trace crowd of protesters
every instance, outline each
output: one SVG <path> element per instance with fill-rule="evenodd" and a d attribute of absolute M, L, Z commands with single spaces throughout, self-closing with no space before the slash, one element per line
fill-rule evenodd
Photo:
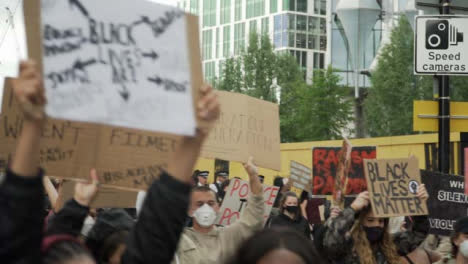
<path fill-rule="evenodd" d="M 146 193 L 139 194 L 136 213 L 130 210 L 111 208 L 90 210 L 90 205 L 100 189 L 97 171 L 91 170 L 88 182 L 76 183 L 74 197 L 58 209 L 56 186 L 39 166 L 39 152 L 41 129 L 46 121 L 43 109 L 46 103 L 43 82 L 35 62 L 29 61 L 21 63 L 19 77 L 12 80 L 13 92 L 24 116 L 22 131 L 12 160 L 0 184 L 0 263 L 88 264 L 97 263 L 119 264 L 134 263 L 227 263 L 231 264 L 268 263 L 368 264 L 429 263 L 468 264 L 468 217 L 457 219 L 452 237 L 429 236 L 428 216 L 393 218 L 378 218 L 372 213 L 368 192 L 361 192 L 348 207 L 342 208 L 327 204 L 321 221 L 317 224 L 317 210 L 308 210 L 317 205 L 312 197 L 305 192 L 299 197 L 293 192 L 287 178 L 276 178 L 274 184 L 280 188 L 271 216 L 264 220 L 263 177 L 260 176 L 252 158 L 245 162 L 244 167 L 249 179 L 250 194 L 248 202 L 239 219 L 229 226 L 219 226 L 215 224 L 224 196 L 229 185 L 229 172 L 223 171 L 217 172 L 213 183 L 208 184 L 208 171 L 193 171 L 203 143 L 210 129 L 220 114 L 220 108 L 216 94 L 209 85 L 200 86 L 201 96 L 197 105 L 197 115 L 208 125 L 203 129 L 199 129 L 194 137 L 184 137 L 169 160 L 167 168 L 152 184 Z M 418 197 L 424 201 L 428 199 L 426 188 L 422 184 L 418 189 Z"/>

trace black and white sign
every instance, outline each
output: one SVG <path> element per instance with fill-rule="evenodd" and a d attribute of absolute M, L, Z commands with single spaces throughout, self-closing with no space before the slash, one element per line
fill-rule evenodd
<path fill-rule="evenodd" d="M 429 195 L 428 206 L 429 211 L 430 233 L 449 236 L 453 230 L 453 226 L 458 218 L 468 215 L 468 198 L 464 193 L 464 177 L 455 175 L 443 174 L 436 172 L 421 170 L 421 178 L 427 189 Z"/>
<path fill-rule="evenodd" d="M 468 74 L 468 16 L 416 16 L 415 53 L 415 74 L 440 75 L 461 75 Z"/>

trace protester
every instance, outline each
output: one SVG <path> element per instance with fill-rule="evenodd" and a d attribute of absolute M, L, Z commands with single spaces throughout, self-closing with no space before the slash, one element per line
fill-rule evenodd
<path fill-rule="evenodd" d="M 270 229 L 266 229 L 256 234 L 243 243 L 233 258 L 227 264 L 320 264 L 324 263 L 320 256 L 318 254 L 311 241 L 294 231 L 289 229 L 279 228 L 274 228 Z"/>
<path fill-rule="evenodd" d="M 306 238 L 310 239 L 310 233 L 311 235 L 309 224 L 307 220 L 303 216 L 300 208 L 298 199 L 297 195 L 293 192 L 286 192 L 283 196 L 280 202 L 280 214 L 271 218 L 268 222 L 267 227 L 285 227 L 293 229 L 299 233 L 304 235 Z"/>
<path fill-rule="evenodd" d="M 444 255 L 440 263 L 447 264 L 468 264 L 468 217 L 462 217 L 455 222 L 453 234 L 450 238 L 450 242 L 452 247 L 452 251 L 448 254 Z"/>
<path fill-rule="evenodd" d="M 388 218 L 376 218 L 372 212 L 369 200 L 369 192 L 366 191 L 359 194 L 350 207 L 344 209 L 337 217 L 329 219 L 325 225 L 325 232 L 322 243 L 325 251 L 325 255 L 334 263 L 340 263 L 349 264 L 353 263 L 370 264 L 396 264 L 400 263 L 400 256 L 406 255 L 415 249 L 426 237 L 429 228 L 427 217 L 415 217 L 415 229 L 410 231 L 399 233 L 391 237 L 388 227 Z M 417 194 L 419 198 L 426 202 L 428 195 L 424 185 L 419 185 Z"/>
<path fill-rule="evenodd" d="M 230 180 L 228 179 L 224 181 L 221 185 L 222 192 L 218 193 L 218 197 L 221 204 L 222 202 L 223 201 L 228 188 L 230 183 Z"/>
<path fill-rule="evenodd" d="M 42 185 L 43 171 L 39 169 L 39 152 L 41 129 L 45 122 L 44 106 L 46 102 L 42 79 L 35 61 L 21 62 L 19 78 L 13 80 L 13 92 L 24 117 L 21 134 L 18 140 L 16 151 L 12 161 L 0 186 L 0 241 L 9 241 L 0 245 L 0 259 L 6 263 L 64 263 L 55 258 L 48 258 L 41 253 L 41 243 L 43 236 L 43 222 L 42 211 L 44 207 L 44 191 Z M 219 105 L 217 96 L 208 85 L 200 89 L 201 97 L 197 105 L 197 115 L 207 126 L 198 130 L 195 137 L 183 137 L 168 162 L 167 168 L 150 187 L 138 220 L 130 235 L 121 263 L 169 263 L 172 259 L 185 223 L 189 202 L 191 174 L 202 145 L 219 114 Z M 66 256 L 81 257 L 75 263 L 91 264 L 95 263 L 90 254 L 73 236 L 57 236 L 44 238 L 43 252 L 59 252 L 58 257 Z M 56 240 L 68 241 L 71 243 L 55 243 Z M 68 245 L 63 248 L 57 248 L 63 245 Z M 93 180 L 93 186 L 98 184 Z M 73 200 L 69 203 L 79 202 Z"/>
<path fill-rule="evenodd" d="M 228 172 L 224 171 L 220 171 L 215 173 L 215 178 L 214 183 L 213 183 L 209 185 L 210 189 L 211 189 L 219 195 L 217 196 L 221 196 L 224 197 L 223 189 L 221 187 L 222 183 L 230 178 Z"/>
<path fill-rule="evenodd" d="M 209 171 L 199 171 L 197 174 L 197 186 L 206 186 L 208 185 L 208 181 L 207 180 L 209 175 Z"/>
<path fill-rule="evenodd" d="M 191 203 L 189 215 L 193 216 L 193 227 L 186 228 L 179 244 L 173 263 L 183 264 L 216 263 L 223 263 L 234 254 L 239 245 L 256 231 L 261 229 L 263 224 L 264 201 L 263 196 L 263 188 L 259 181 L 257 169 L 253 163 L 253 159 L 251 157 L 248 162 L 243 165 L 249 177 L 250 195 L 248 202 L 239 219 L 234 223 L 226 227 L 217 227 L 214 223 L 220 208 L 216 195 L 209 187 L 202 186 L 193 188 L 191 196 Z"/>

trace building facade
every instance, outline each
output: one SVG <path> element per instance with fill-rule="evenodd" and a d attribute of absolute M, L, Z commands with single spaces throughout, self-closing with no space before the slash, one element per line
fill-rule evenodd
<path fill-rule="evenodd" d="M 288 52 L 297 58 L 297 62 L 303 70 L 307 81 L 311 80 L 314 69 L 325 68 L 327 59 L 327 18 L 330 14 L 329 1 L 325 0 L 182 0 L 177 4 L 183 9 L 199 16 L 202 57 L 205 79 L 211 81 L 222 75 L 224 61 L 229 58 L 240 55 L 246 47 L 251 31 L 260 34 L 268 34 L 276 52 Z"/>

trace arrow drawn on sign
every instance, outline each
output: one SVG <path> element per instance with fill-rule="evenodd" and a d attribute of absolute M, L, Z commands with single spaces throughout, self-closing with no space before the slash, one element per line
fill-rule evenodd
<path fill-rule="evenodd" d="M 161 85 L 163 81 L 160 77 L 153 77 L 155 78 L 148 77 L 147 80 L 154 83 L 158 85 Z"/>
<path fill-rule="evenodd" d="M 73 68 L 78 69 L 83 71 L 86 67 L 94 64 L 97 63 L 96 59 L 91 59 L 84 61 L 82 61 L 78 58 L 73 65 Z"/>
<path fill-rule="evenodd" d="M 77 7 L 83 15 L 89 18 L 89 12 L 87 10 L 82 4 L 79 0 L 69 0 L 69 3 L 72 8 L 73 5 Z"/>
<path fill-rule="evenodd" d="M 142 53 L 142 56 L 147 58 L 151 58 L 151 59 L 155 60 L 160 57 L 159 56 L 153 49 L 151 52 L 146 53 Z"/>
<path fill-rule="evenodd" d="M 128 101 L 128 100 L 130 96 L 130 94 L 126 86 L 122 84 L 122 88 L 124 88 L 120 91 L 118 91 L 121 97 L 126 101 Z"/>

